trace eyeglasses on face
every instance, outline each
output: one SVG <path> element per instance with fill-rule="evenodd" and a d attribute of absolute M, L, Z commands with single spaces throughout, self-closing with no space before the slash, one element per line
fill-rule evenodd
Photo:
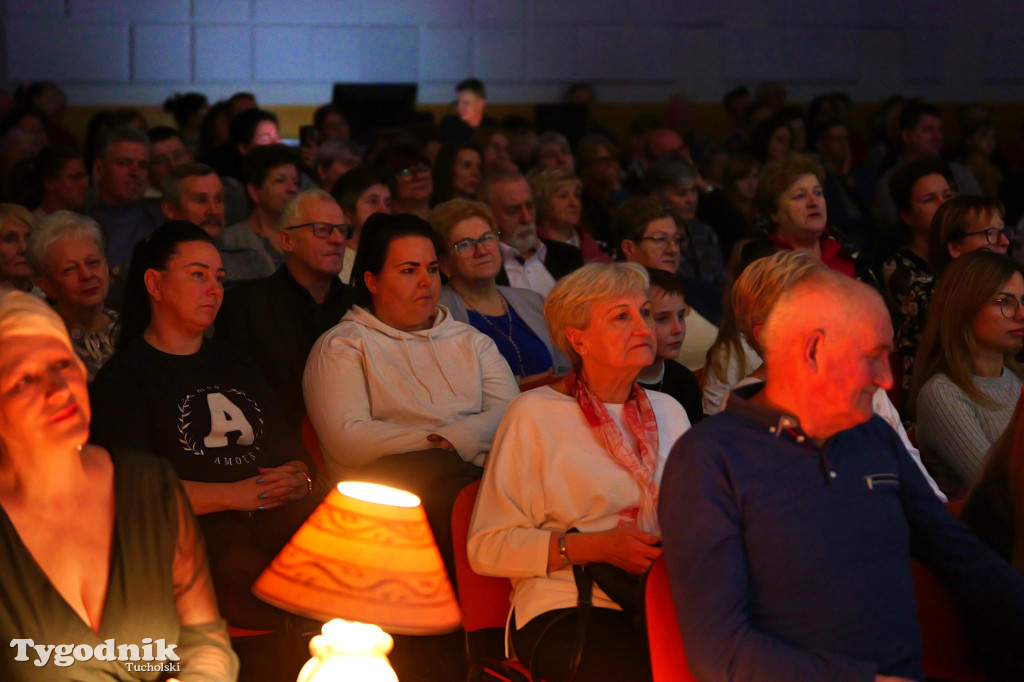
<path fill-rule="evenodd" d="M 314 235 L 319 238 L 326 239 L 330 237 L 334 230 L 338 230 L 345 239 L 351 239 L 354 232 L 354 226 L 350 224 L 333 224 L 325 222 L 312 222 L 291 226 L 284 229 L 289 230 L 293 230 L 305 227 L 311 227 Z"/>
<path fill-rule="evenodd" d="M 1013 234 L 1013 228 L 1009 226 L 1001 228 L 995 227 L 991 227 L 981 230 L 965 233 L 964 238 L 975 235 L 984 234 L 988 245 L 998 245 L 1000 236 L 1004 236 L 1009 242 L 1012 238 Z"/>
<path fill-rule="evenodd" d="M 422 176 L 430 173 L 430 167 L 423 163 L 418 163 L 412 166 L 398 170 L 397 175 L 403 179 L 409 179 L 414 176 Z"/>
<path fill-rule="evenodd" d="M 647 236 L 639 238 L 639 241 L 650 241 L 659 247 L 662 248 L 666 247 L 671 240 L 676 246 L 681 248 L 684 242 L 683 236 L 678 234 L 673 236 L 665 235 Z"/>
<path fill-rule="evenodd" d="M 468 238 L 460 240 L 452 245 L 452 249 L 459 255 L 469 255 L 473 253 L 478 245 L 486 247 L 497 241 L 500 236 L 500 231 L 495 230 L 487 233 L 476 239 Z"/>
<path fill-rule="evenodd" d="M 1021 306 L 1023 301 L 1012 294 L 1007 292 L 1000 292 L 996 301 L 1002 315 L 1008 319 L 1013 319 L 1017 314 Z"/>

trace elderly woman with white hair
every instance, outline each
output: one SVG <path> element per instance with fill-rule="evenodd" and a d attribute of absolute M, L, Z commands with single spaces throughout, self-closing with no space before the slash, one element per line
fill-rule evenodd
<path fill-rule="evenodd" d="M 19 291 L 0 295 L 0 487 L 0 571 L 5 578 L 0 586 L 0 636 L 5 642 L 74 643 L 76 655 L 44 665 L 16 659 L 14 653 L 0 658 L 0 678 L 14 680 L 91 679 L 162 679 L 164 664 L 176 665 L 174 677 L 192 680 L 235 680 L 238 666 L 218 611 L 201 538 L 186 496 L 168 464 L 146 456 L 109 451 L 88 442 L 91 412 L 84 367 L 76 355 L 60 317 L 39 298 Z M 171 650 L 175 658 L 125 672 L 125 663 L 108 656 L 78 656 L 80 647 L 97 648 L 112 640 L 117 648 Z"/>
<path fill-rule="evenodd" d="M 574 369 L 563 382 L 526 392 L 511 403 L 496 435 L 472 520 L 468 548 L 470 561 L 477 572 L 512 578 L 513 590 L 509 631 L 517 656 L 542 679 L 565 679 L 577 633 L 575 567 L 608 564 L 630 574 L 642 574 L 661 553 L 656 512 L 660 479 L 670 448 L 690 425 L 684 410 L 673 398 L 643 389 L 635 382 L 639 372 L 655 360 L 654 338 L 650 325 L 649 281 L 645 270 L 635 263 L 589 264 L 558 282 L 546 301 L 545 312 L 552 341 L 569 356 Z M 575 680 L 651 679 L 644 634 L 598 584 L 595 589 Z"/>
<path fill-rule="evenodd" d="M 41 219 L 29 237 L 28 258 L 36 277 L 36 282 L 67 326 L 74 349 L 85 365 L 89 382 L 114 352 L 114 330 L 118 317 L 115 311 L 104 306 L 110 286 L 110 274 L 105 256 L 103 238 L 98 224 L 90 218 L 70 211 L 57 211 Z"/>

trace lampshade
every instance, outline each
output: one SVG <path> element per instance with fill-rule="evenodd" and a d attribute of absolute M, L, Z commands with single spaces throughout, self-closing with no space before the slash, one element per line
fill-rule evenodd
<path fill-rule="evenodd" d="M 369 483 L 341 482 L 312 514 L 253 585 L 256 596 L 279 608 L 318 620 L 343 619 L 375 624 L 390 633 L 420 635 L 447 633 L 456 629 L 461 621 L 459 609 L 419 498 L 409 493 Z"/>

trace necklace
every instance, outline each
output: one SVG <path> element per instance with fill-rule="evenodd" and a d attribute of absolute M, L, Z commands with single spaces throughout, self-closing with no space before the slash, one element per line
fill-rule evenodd
<path fill-rule="evenodd" d="M 508 323 L 508 332 L 506 332 L 492 322 L 490 318 L 475 308 L 467 301 L 463 299 L 468 309 L 480 316 L 483 321 L 509 342 L 513 349 L 520 368 L 520 377 L 526 376 L 525 365 L 520 351 L 512 336 L 512 322 L 511 309 L 502 295 L 501 301 L 505 316 Z"/>

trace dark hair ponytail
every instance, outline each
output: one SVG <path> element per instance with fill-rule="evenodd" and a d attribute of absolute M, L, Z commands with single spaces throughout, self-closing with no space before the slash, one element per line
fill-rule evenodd
<path fill-rule="evenodd" d="M 143 334 L 150 324 L 152 316 L 151 304 L 145 281 L 145 274 L 149 269 L 166 270 L 168 262 L 177 253 L 179 244 L 190 242 L 202 242 L 213 243 L 212 238 L 202 229 L 189 221 L 169 221 L 160 226 L 146 238 L 137 244 L 133 250 L 125 284 L 125 294 L 118 325 L 117 349 L 121 349 Z"/>

